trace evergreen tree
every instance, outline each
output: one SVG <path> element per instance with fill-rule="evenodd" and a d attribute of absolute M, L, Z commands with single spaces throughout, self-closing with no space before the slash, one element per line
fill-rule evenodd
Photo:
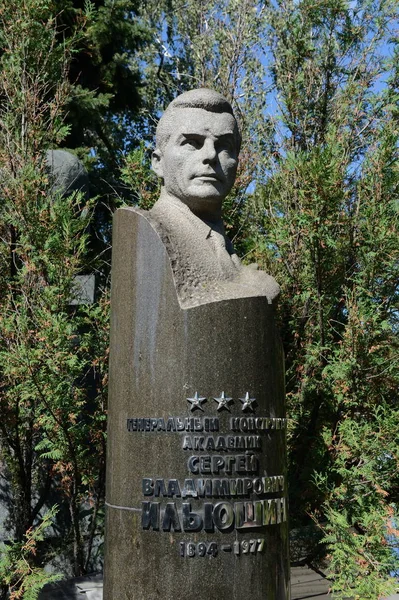
<path fill-rule="evenodd" d="M 103 252 L 105 273 L 101 273 L 104 285 L 109 274 L 112 213 L 122 200 L 135 202 L 131 191 L 122 180 L 120 171 L 124 163 L 126 153 L 137 147 L 143 135 L 141 128 L 145 119 L 141 115 L 147 111 L 142 99 L 146 82 L 142 76 L 138 51 L 150 42 L 150 30 L 145 21 L 140 15 L 140 2 L 136 0 L 53 0 L 52 13 L 57 16 L 58 26 L 57 41 L 62 44 L 64 39 L 69 40 L 79 35 L 79 44 L 75 46 L 67 77 L 72 87 L 65 111 L 65 123 L 70 127 L 60 146 L 73 150 L 84 163 L 89 173 L 91 195 L 101 198 L 95 205 L 91 223 L 90 250 L 93 258 Z M 147 95 L 147 101 L 151 106 L 151 98 Z"/>
<path fill-rule="evenodd" d="M 282 285 L 280 316 L 286 353 L 288 413 L 292 423 L 290 435 L 290 497 L 292 526 L 305 525 L 311 517 L 322 530 L 330 558 L 333 591 L 344 596 L 373 599 L 389 592 L 389 574 L 396 562 L 386 534 L 393 529 L 398 497 L 398 477 L 397 434 L 399 421 L 397 360 L 398 246 L 398 154 L 397 92 L 394 74 L 388 87 L 378 92 L 378 81 L 394 67 L 381 52 L 388 42 L 391 28 L 398 15 L 396 3 L 281 2 L 269 10 L 271 48 L 273 52 L 272 70 L 280 112 L 279 143 L 266 165 L 270 173 L 267 184 L 258 188 L 252 207 L 257 213 L 257 244 L 253 253 L 273 273 Z"/>
<path fill-rule="evenodd" d="M 28 531 L 39 525 L 55 489 L 66 528 L 58 539 L 58 550 L 65 546 L 72 557 L 74 574 L 81 575 L 88 567 L 104 491 L 105 404 L 106 390 L 107 299 L 105 295 L 98 304 L 72 307 L 71 303 L 76 294 L 76 276 L 87 270 L 88 228 L 93 202 L 88 203 L 81 192 L 65 197 L 50 178 L 46 164 L 46 152 L 61 142 L 69 132 L 63 116 L 72 92 L 67 77 L 76 37 L 63 44 L 58 43 L 59 25 L 46 0 L 0 0 L 0 168 L 1 178 L 0 201 L 0 278 L 0 410 L 1 456 L 6 466 L 11 496 L 9 527 L 11 536 L 22 549 Z M 32 562 L 36 557 L 27 553 Z"/>

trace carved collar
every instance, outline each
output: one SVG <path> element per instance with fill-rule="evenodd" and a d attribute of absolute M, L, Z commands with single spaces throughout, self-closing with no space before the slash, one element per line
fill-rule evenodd
<path fill-rule="evenodd" d="M 196 216 L 188 207 L 188 206 L 181 201 L 171 196 L 166 197 L 161 195 L 157 203 L 166 208 L 166 206 L 171 205 L 182 213 L 198 231 L 198 235 L 205 239 L 211 237 L 213 231 L 219 234 L 224 238 L 225 234 L 224 227 L 222 220 L 215 224 L 210 225 L 210 224 Z"/>

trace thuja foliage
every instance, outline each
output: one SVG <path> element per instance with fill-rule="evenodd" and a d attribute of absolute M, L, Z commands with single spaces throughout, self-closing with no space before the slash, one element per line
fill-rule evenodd
<path fill-rule="evenodd" d="M 60 143 L 68 131 L 64 121 L 64 111 L 72 92 L 67 75 L 76 40 L 58 44 L 59 27 L 51 6 L 46 0 L 0 0 L 0 178 L 0 414 L 1 456 L 10 488 L 10 536 L 18 544 L 26 544 L 55 495 L 63 518 L 54 524 L 54 551 L 66 550 L 71 557 L 73 572 L 78 576 L 89 568 L 104 492 L 104 471 L 105 371 L 108 303 L 105 294 L 98 304 L 73 307 L 70 302 L 75 297 L 76 276 L 96 266 L 87 264 L 88 228 L 93 205 L 80 192 L 65 197 L 54 185 L 45 163 L 46 151 Z M 38 563 L 45 559 L 41 551 L 36 557 Z M 46 550 L 52 546 L 47 540 Z"/>
<path fill-rule="evenodd" d="M 388 45 L 391 29 L 398 24 L 397 3 L 306 2 L 280 2 L 269 9 L 269 39 L 273 55 L 272 74 L 280 108 L 275 153 L 264 161 L 269 174 L 265 185 L 258 187 L 252 207 L 258 218 L 252 256 L 275 274 L 282 287 L 280 318 L 286 352 L 288 413 L 292 423 L 290 435 L 290 494 L 292 525 L 305 525 L 310 516 L 322 530 L 329 557 L 333 591 L 344 596 L 375 599 L 389 592 L 395 559 L 391 542 L 398 535 L 394 528 L 399 493 L 398 434 L 398 277 L 399 273 L 398 220 L 398 90 L 392 63 L 379 52 Z M 391 79 L 383 87 L 379 78 Z"/>
<path fill-rule="evenodd" d="M 1 550 L 0 567 L 0 580 L 3 584 L 4 592 L 1 596 L 1 598 L 12 600 L 24 599 L 25 600 L 37 600 L 39 593 L 45 584 L 56 581 L 61 577 L 58 575 L 52 575 L 47 573 L 42 569 L 34 566 L 38 543 L 43 541 L 45 537 L 45 532 L 52 523 L 52 519 L 56 513 L 56 506 L 48 512 L 47 512 L 42 521 L 37 527 L 28 529 L 24 542 L 13 542 L 3 545 Z"/>

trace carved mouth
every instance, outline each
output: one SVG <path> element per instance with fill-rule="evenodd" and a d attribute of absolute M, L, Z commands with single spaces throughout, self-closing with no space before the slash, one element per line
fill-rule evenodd
<path fill-rule="evenodd" d="M 212 181 L 212 182 L 216 181 L 220 182 L 221 181 L 219 177 L 215 174 L 209 173 L 205 173 L 207 174 L 201 174 L 196 176 L 197 179 L 200 179 L 206 181 Z"/>

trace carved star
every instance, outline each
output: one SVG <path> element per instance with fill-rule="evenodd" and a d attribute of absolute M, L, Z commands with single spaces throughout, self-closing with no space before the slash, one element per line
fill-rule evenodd
<path fill-rule="evenodd" d="M 254 411 L 254 406 L 252 406 L 256 404 L 256 399 L 254 398 L 250 398 L 250 396 L 248 392 L 246 392 L 245 397 L 240 399 L 243 405 L 242 407 L 242 411 L 247 411 L 245 410 Z"/>
<path fill-rule="evenodd" d="M 227 397 L 225 396 L 225 392 L 223 391 L 220 398 L 214 398 L 214 399 L 218 404 L 217 411 L 221 410 L 224 408 L 228 410 L 230 410 L 228 405 L 232 402 L 232 398 Z"/>
<path fill-rule="evenodd" d="M 203 411 L 205 411 L 204 410 L 201 405 L 202 403 L 206 401 L 206 397 L 198 397 L 198 392 L 195 392 L 195 394 L 193 398 L 187 398 L 191 405 L 191 411 L 195 410 L 197 408 Z"/>

